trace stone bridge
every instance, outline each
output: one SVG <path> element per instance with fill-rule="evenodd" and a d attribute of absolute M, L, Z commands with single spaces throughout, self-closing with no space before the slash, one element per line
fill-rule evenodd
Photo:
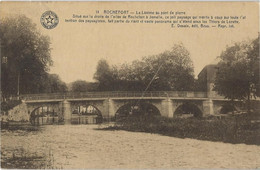
<path fill-rule="evenodd" d="M 91 106 L 98 110 L 102 115 L 103 118 L 111 118 L 115 116 L 119 109 L 130 103 L 134 104 L 139 103 L 146 103 L 152 106 L 158 110 L 161 116 L 168 117 L 173 117 L 177 109 L 188 103 L 201 112 L 203 116 L 208 115 L 219 113 L 221 109 L 228 101 L 221 96 L 219 96 L 214 93 L 209 94 L 205 92 L 190 92 L 184 91 L 180 92 L 176 91 L 154 91 L 145 93 L 141 92 L 95 92 L 77 93 L 55 94 L 39 94 L 21 95 L 20 97 L 27 105 L 29 113 L 31 113 L 36 109 L 42 107 L 47 107 L 50 112 L 56 112 L 66 120 L 64 121 L 70 120 L 73 112 L 76 109 L 80 106 Z M 241 102 L 236 102 L 236 107 L 241 108 L 243 103 Z"/>

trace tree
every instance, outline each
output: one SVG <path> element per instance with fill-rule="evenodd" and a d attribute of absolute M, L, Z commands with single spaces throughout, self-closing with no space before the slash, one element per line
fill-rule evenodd
<path fill-rule="evenodd" d="M 113 82 L 112 79 L 113 75 L 112 77 L 112 72 L 110 67 L 107 61 L 103 59 L 100 59 L 102 60 L 98 60 L 100 61 L 98 62 L 96 71 L 94 75 L 94 79 L 98 81 L 99 82 L 98 89 L 99 90 L 103 91 L 107 91 L 111 90 L 112 86 L 111 82 L 112 83 Z"/>
<path fill-rule="evenodd" d="M 251 46 L 251 50 L 248 51 L 248 55 L 250 59 L 250 63 L 249 64 L 250 68 L 252 68 L 252 81 L 254 86 L 252 90 L 254 91 L 255 89 L 255 92 L 253 94 L 257 95 L 255 96 L 260 96 L 260 86 L 259 77 L 260 69 L 259 64 L 260 60 L 259 51 L 259 44 L 260 38 L 259 40 L 260 35 L 257 36 L 259 37 L 252 41 L 253 42 L 249 45 Z"/>
<path fill-rule="evenodd" d="M 184 91 L 193 90 L 194 84 L 194 75 L 193 64 L 188 51 L 182 44 L 175 44 L 171 51 L 166 51 L 158 55 L 151 56 L 145 57 L 140 61 L 139 60 L 133 61 L 131 65 L 124 64 L 119 67 L 113 70 L 113 75 L 118 75 L 115 76 L 117 81 L 121 80 L 121 84 L 123 82 L 125 89 L 123 90 L 134 90 L 141 91 L 145 90 L 150 83 L 149 91 L 168 90 Z"/>
<path fill-rule="evenodd" d="M 45 88 L 44 92 L 47 93 L 56 93 L 61 92 L 63 93 L 68 91 L 68 89 L 66 83 L 63 82 L 57 74 L 47 74 L 46 79 L 44 82 L 45 84 Z"/>
<path fill-rule="evenodd" d="M 194 69 L 192 60 L 190 58 L 190 54 L 187 49 L 182 45 L 184 44 L 175 44 L 172 49 L 171 51 L 167 51 L 160 55 L 160 56 L 157 62 L 162 64 L 162 68 L 161 69 L 158 73 L 158 78 L 157 80 L 158 84 L 161 84 L 161 88 L 166 90 L 187 91 L 193 90 L 194 86 Z"/>
<path fill-rule="evenodd" d="M 232 46 L 228 47 L 221 55 L 220 58 L 221 60 L 218 65 L 218 70 L 216 75 L 214 91 L 215 89 L 219 94 L 224 96 L 232 101 L 235 99 L 246 100 L 248 104 L 248 111 L 250 111 L 250 100 L 258 95 L 257 88 L 259 84 L 259 42 L 259 35 L 258 38 L 253 41 L 236 43 Z"/>
<path fill-rule="evenodd" d="M 167 90 L 186 91 L 193 90 L 194 86 L 194 73 L 193 64 L 188 51 L 182 44 L 175 44 L 171 51 L 166 51 L 158 55 L 143 57 L 142 60 L 136 60 L 129 64 L 123 64 L 118 66 L 114 66 L 110 67 L 105 59 L 100 60 L 97 66 L 97 70 L 94 77 L 99 83 L 99 90 L 128 91 L 143 91 L 146 89 L 150 91 Z"/>
<path fill-rule="evenodd" d="M 75 81 L 71 83 L 71 87 L 70 91 L 75 92 L 83 92 L 92 91 L 96 91 L 97 88 L 97 84 L 95 84 L 97 83 L 87 82 L 83 80 L 78 80 L 76 81 Z"/>
<path fill-rule="evenodd" d="M 49 37 L 41 35 L 36 28 L 36 24 L 32 23 L 30 19 L 23 15 L 12 17 L 8 17 L 1 20 L 0 32 L 1 50 L 2 61 L 1 66 L 1 85 L 3 96 L 12 95 L 22 93 L 37 93 L 42 92 L 45 87 L 43 82 L 49 68 L 52 64 L 51 56 L 50 41 Z"/>

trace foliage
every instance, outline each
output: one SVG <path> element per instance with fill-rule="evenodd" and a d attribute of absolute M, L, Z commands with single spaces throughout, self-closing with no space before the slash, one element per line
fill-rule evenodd
<path fill-rule="evenodd" d="M 68 89 L 66 83 L 63 82 L 57 74 L 47 74 L 45 77 L 45 79 L 43 83 L 45 84 L 45 88 L 41 91 L 43 92 L 48 93 L 54 93 L 61 92 L 63 93 L 68 91 Z"/>
<path fill-rule="evenodd" d="M 97 84 L 96 83 L 88 82 L 87 82 L 83 80 L 79 80 L 72 82 L 70 86 L 71 86 L 70 89 L 70 91 L 75 92 L 83 92 L 92 91 L 96 91 L 97 87 Z"/>
<path fill-rule="evenodd" d="M 2 63 L 1 64 L 1 75 L 2 79 L 1 84 L 3 95 L 9 95 L 16 94 L 17 90 L 18 82 L 20 83 L 20 93 L 37 93 L 44 89 L 44 83 L 43 85 L 44 76 L 52 64 L 51 56 L 50 41 L 49 37 L 41 35 L 36 28 L 36 24 L 32 23 L 30 19 L 22 15 L 18 16 L 5 18 L 1 20 L 0 34 L 1 46 Z"/>
<path fill-rule="evenodd" d="M 94 78 L 99 81 L 101 90 L 119 90 L 138 91 L 142 91 L 146 89 L 151 80 L 154 80 L 148 90 L 150 91 L 167 90 L 172 90 L 185 91 L 192 90 L 194 86 L 194 75 L 193 64 L 190 58 L 190 55 L 187 49 L 181 44 L 175 44 L 171 51 L 166 51 L 158 55 L 143 57 L 142 60 L 136 60 L 129 64 L 121 64 L 123 65 L 109 67 L 109 66 L 105 60 L 101 60 L 98 65 L 96 74 L 95 74 Z"/>
<path fill-rule="evenodd" d="M 7 126 L 3 128 L 2 127 L 2 131 L 4 129 L 10 131 L 19 131 L 25 133 L 35 131 L 40 131 L 41 129 L 41 127 L 39 126 L 34 126 L 27 121 L 28 122 L 14 121 L 8 121 L 8 126 Z"/>
<path fill-rule="evenodd" d="M 249 64 L 252 70 L 252 74 L 251 77 L 253 84 L 256 87 L 252 87 L 255 89 L 255 93 L 253 93 L 257 96 L 260 96 L 260 85 L 259 78 L 260 68 L 259 64 L 260 60 L 259 50 L 259 44 L 260 38 L 259 40 L 260 34 L 257 39 L 253 40 L 253 42 L 251 44 L 251 50 L 248 51 L 248 55 L 250 60 L 250 64 Z"/>
<path fill-rule="evenodd" d="M 11 101 L 7 101 L 1 102 L 1 111 L 7 111 L 11 109 L 20 104 L 21 104 L 21 100 L 9 100 Z"/>
<path fill-rule="evenodd" d="M 137 132 L 141 132 L 154 133 L 169 136 L 183 138 L 190 138 L 202 140 L 219 141 L 231 143 L 242 143 L 260 145 L 260 134 L 259 136 L 260 128 L 259 123 L 251 123 L 257 120 L 258 122 L 260 118 L 259 113 L 255 113 L 251 115 L 247 114 L 226 116 L 221 118 L 213 117 L 206 117 L 198 119 L 193 117 L 184 119 L 182 118 L 170 118 L 151 116 L 130 116 L 124 119 L 121 119 L 115 123 L 117 124 L 104 129 L 107 130 L 124 130 Z"/>
<path fill-rule="evenodd" d="M 207 82 L 208 84 L 207 75 L 207 71 L 206 71 L 203 69 L 198 76 L 198 79 L 195 80 L 194 85 L 195 86 L 194 89 L 195 91 L 206 92 L 207 90 Z"/>
<path fill-rule="evenodd" d="M 249 104 L 250 99 L 254 98 L 259 94 L 258 90 L 259 84 L 259 42 L 259 36 L 256 40 L 248 42 L 235 43 L 234 45 L 229 47 L 221 54 L 220 58 L 221 60 L 218 65 L 218 70 L 216 75 L 215 86 L 214 88 L 219 94 L 224 96 L 229 99 L 234 100 L 234 99 L 247 100 L 250 108 L 250 102 Z"/>
<path fill-rule="evenodd" d="M 104 89 L 104 91 L 109 90 L 111 90 L 111 88 L 112 74 L 111 69 L 108 63 L 105 59 L 102 59 L 98 62 L 96 72 L 94 75 L 94 79 L 98 81 L 99 82 L 98 89 L 99 90 L 103 91 Z"/>
<path fill-rule="evenodd" d="M 52 64 L 50 42 L 49 37 L 40 34 L 35 25 L 30 19 L 22 15 L 14 17 L 4 18 L 1 24 L 0 30 L 1 40 L 1 52 L 2 56 L 1 71 L 2 81 L 1 81 L 3 96 L 7 97 L 11 95 L 17 94 L 18 90 L 18 82 L 19 86 L 20 93 L 26 94 L 31 93 L 45 93 L 66 92 L 67 88 L 66 83 L 62 82 L 58 75 L 54 74 L 48 74 L 49 68 Z"/>

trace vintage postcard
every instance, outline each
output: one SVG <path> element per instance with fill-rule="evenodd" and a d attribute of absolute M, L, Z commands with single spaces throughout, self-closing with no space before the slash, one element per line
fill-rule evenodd
<path fill-rule="evenodd" d="M 1 168 L 6 169 L 177 169 L 205 168 L 226 169 L 260 169 L 260 135 L 259 30 L 259 2 L 46 2 L 0 2 L 0 46 L 1 68 Z"/>

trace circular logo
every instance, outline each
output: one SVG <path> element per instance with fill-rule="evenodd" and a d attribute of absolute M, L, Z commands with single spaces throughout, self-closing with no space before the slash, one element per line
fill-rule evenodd
<path fill-rule="evenodd" d="M 47 11 L 43 13 L 40 19 L 40 21 L 43 27 L 47 29 L 52 29 L 56 27 L 59 22 L 59 19 L 57 15 L 52 11 Z"/>

